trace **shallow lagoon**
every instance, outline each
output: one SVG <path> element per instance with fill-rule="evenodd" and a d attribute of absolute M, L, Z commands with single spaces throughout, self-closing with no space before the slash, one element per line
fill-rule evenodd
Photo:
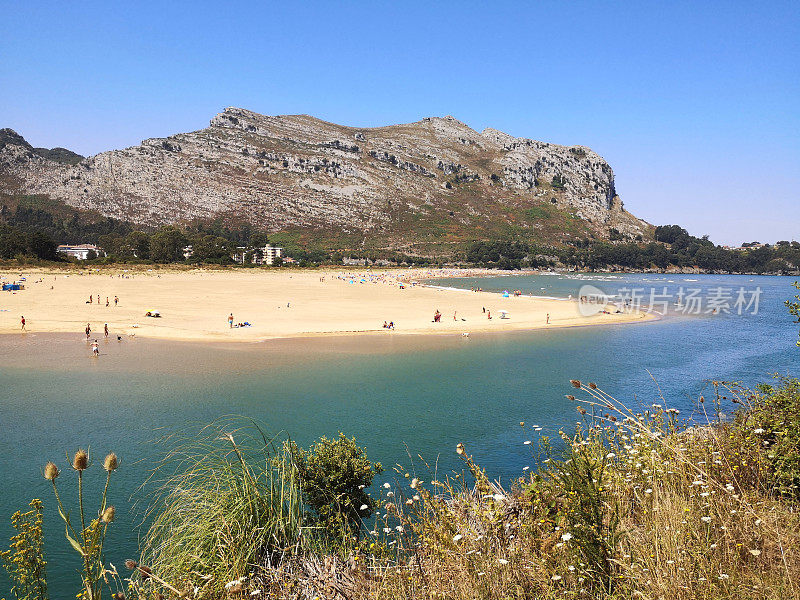
<path fill-rule="evenodd" d="M 574 296 L 585 280 L 611 294 L 621 287 L 697 287 L 762 288 L 758 314 L 678 315 L 655 322 L 619 326 L 447 337 L 377 336 L 275 341 L 237 346 L 165 343 L 132 338 L 103 345 L 100 360 L 90 359 L 82 336 L 29 335 L 23 340 L 10 336 L 0 341 L 0 424 L 3 442 L 0 464 L 5 489 L 0 499 L 0 539 L 9 538 L 8 516 L 35 496 L 45 500 L 51 597 L 64 599 L 75 593 L 77 560 L 65 548 L 62 527 L 40 467 L 50 458 L 66 468 L 65 452 L 89 445 L 98 458 L 113 449 L 123 461 L 112 495 L 120 515 L 111 535 L 106 558 L 117 565 L 135 553 L 138 533 L 130 498 L 164 448 L 152 442 L 177 428 L 194 430 L 223 415 L 238 414 L 258 419 L 274 431 L 286 431 L 303 444 L 341 430 L 365 444 L 371 457 L 389 467 L 419 453 L 444 471 L 456 467 L 455 444 L 463 442 L 492 477 L 511 479 L 532 463 L 519 422 L 539 424 L 549 436 L 575 422 L 574 404 L 566 401 L 570 377 L 594 381 L 622 400 L 647 404 L 658 399 L 657 381 L 670 404 L 691 415 L 694 400 L 711 379 L 741 380 L 751 384 L 768 380 L 771 373 L 799 372 L 800 350 L 795 345 L 797 330 L 782 303 L 796 293 L 788 277 L 634 275 L 582 277 L 543 275 L 437 281 L 437 285 L 500 291 L 506 289 L 556 297 Z M 513 317 L 513 298 L 497 300 L 497 309 L 508 307 Z M 7 593 L 8 583 L 0 578 L 0 596 Z M 73 474 L 63 470 L 61 485 Z"/>

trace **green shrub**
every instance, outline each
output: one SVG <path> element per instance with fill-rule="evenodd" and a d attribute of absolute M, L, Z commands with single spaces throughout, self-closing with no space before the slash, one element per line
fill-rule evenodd
<path fill-rule="evenodd" d="M 330 439 L 324 436 L 306 451 L 291 442 L 289 447 L 300 475 L 301 484 L 306 502 L 314 511 L 321 525 L 333 539 L 358 536 L 363 520 L 369 518 L 380 504 L 364 491 L 371 485 L 375 476 L 383 472 L 381 463 L 372 463 L 368 458 L 365 450 L 357 445 L 355 438 L 348 438 L 340 432 L 338 438 Z"/>
<path fill-rule="evenodd" d="M 800 497 L 800 380 L 789 377 L 780 377 L 778 386 L 762 385 L 750 398 L 751 404 L 746 411 L 741 411 L 737 416 L 737 423 L 741 428 L 745 428 L 756 441 L 765 455 L 771 483 L 776 492 L 793 497 Z"/>

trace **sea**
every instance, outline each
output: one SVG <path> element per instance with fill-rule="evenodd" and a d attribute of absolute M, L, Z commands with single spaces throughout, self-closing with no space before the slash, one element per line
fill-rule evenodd
<path fill-rule="evenodd" d="M 79 588 L 79 558 L 66 542 L 50 485 L 41 475 L 45 461 L 52 460 L 63 470 L 59 480 L 66 504 L 75 506 L 74 475 L 66 458 L 78 448 L 88 448 L 95 464 L 86 473 L 88 494 L 98 494 L 103 474 L 100 464 L 105 453 L 115 451 L 122 462 L 111 483 L 109 498 L 118 510 L 106 543 L 106 560 L 121 568 L 125 558 L 136 558 L 149 493 L 140 487 L 170 447 L 172 433 L 191 437 L 208 424 L 227 415 L 255 420 L 269 433 L 289 435 L 302 445 L 342 432 L 357 439 L 372 460 L 380 461 L 387 471 L 374 482 L 376 487 L 399 477 L 393 467 L 430 479 L 433 469 L 440 478 L 460 468 L 455 446 L 461 442 L 491 477 L 507 486 L 537 464 L 534 452 L 538 436 L 558 437 L 558 430 L 571 431 L 578 417 L 570 379 L 590 381 L 632 407 L 645 408 L 655 403 L 679 409 L 683 418 L 704 421 L 696 399 L 713 391 L 713 381 L 741 382 L 749 387 L 800 371 L 799 327 L 783 304 L 797 293 L 791 277 L 558 273 L 433 280 L 429 286 L 497 292 L 497 310 L 506 306 L 513 319 L 514 293 L 567 299 L 601 294 L 620 311 L 640 307 L 657 315 L 657 320 L 629 324 L 462 335 L 408 336 L 394 334 L 264 341 L 239 345 L 178 343 L 129 338 L 105 342 L 99 359 L 91 359 L 81 335 L 0 336 L 0 477 L 0 547 L 12 534 L 10 514 L 25 509 L 32 498 L 42 498 L 45 508 L 45 535 L 51 598 L 72 598 Z M 0 597 L 9 597 L 9 581 L 0 572 Z"/>

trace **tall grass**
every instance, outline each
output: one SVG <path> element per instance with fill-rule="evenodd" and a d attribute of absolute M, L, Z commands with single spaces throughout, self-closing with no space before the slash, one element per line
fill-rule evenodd
<path fill-rule="evenodd" d="M 205 428 L 200 436 L 181 444 L 170 452 L 154 474 L 159 486 L 149 511 L 152 524 L 144 539 L 141 563 L 151 573 L 182 591 L 190 591 L 193 596 L 213 597 L 223 592 L 226 585 L 247 579 L 256 567 L 276 564 L 286 557 L 300 552 L 305 546 L 303 522 L 304 508 L 297 472 L 290 455 L 266 437 L 258 427 L 237 430 L 232 421 L 222 421 Z M 148 573 L 144 572 L 143 580 L 158 588 Z"/>

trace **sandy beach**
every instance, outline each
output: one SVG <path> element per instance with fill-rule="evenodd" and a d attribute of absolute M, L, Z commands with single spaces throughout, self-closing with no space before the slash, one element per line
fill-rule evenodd
<path fill-rule="evenodd" d="M 25 278 L 23 291 L 0 292 L 0 334 L 22 334 L 20 317 L 25 316 L 25 331 L 83 334 L 88 322 L 91 327 L 91 339 L 102 339 L 106 322 L 111 336 L 117 335 L 188 341 L 253 342 L 266 339 L 368 333 L 382 335 L 477 333 L 635 322 L 653 318 L 644 314 L 598 314 L 588 317 L 580 315 L 576 302 L 524 296 L 505 298 L 495 293 L 440 289 L 410 283 L 419 278 L 453 275 L 453 271 L 375 270 L 140 270 L 68 271 L 26 269 L 0 272 L 4 283 Z M 248 322 L 250 326 L 230 328 L 228 318 L 232 312 L 234 325 Z M 159 311 L 160 318 L 145 317 L 147 311 Z M 383 322 L 394 322 L 395 330 L 383 329 Z M 434 312 L 441 312 L 441 322 L 434 322 Z M 501 311 L 507 311 L 508 318 L 501 318 Z"/>

